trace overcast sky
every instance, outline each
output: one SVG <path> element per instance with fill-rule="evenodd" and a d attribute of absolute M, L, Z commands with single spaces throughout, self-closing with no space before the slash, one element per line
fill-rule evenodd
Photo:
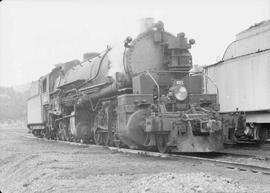
<path fill-rule="evenodd" d="M 144 17 L 151 17 L 164 22 L 166 31 L 176 34 L 180 32 L 185 32 L 186 36 L 190 38 L 194 38 L 196 42 L 191 51 L 193 55 L 194 64 L 204 65 L 216 62 L 217 58 L 222 56 L 229 43 L 234 40 L 236 34 L 252 25 L 261 21 L 269 19 L 269 0 L 172 0 L 136 0 L 132 1 L 124 0 L 48 0 L 3 0 L 0 4 L 0 86 L 6 86 L 17 85 L 32 81 L 47 73 L 53 68 L 54 64 L 68 61 L 74 59 L 82 60 L 82 54 L 86 52 L 101 51 L 105 49 L 108 44 L 113 45 L 123 41 L 125 37 L 129 35 L 133 37 L 137 35 L 139 27 L 139 20 Z"/>

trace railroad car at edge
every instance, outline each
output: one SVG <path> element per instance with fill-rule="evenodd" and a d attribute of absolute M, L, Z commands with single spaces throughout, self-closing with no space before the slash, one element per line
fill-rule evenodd
<path fill-rule="evenodd" d="M 229 44 L 223 56 L 222 60 L 214 64 L 205 67 L 205 73 L 209 79 L 205 79 L 205 87 L 206 93 L 216 93 L 216 87 L 219 89 L 219 100 L 221 113 L 228 117 L 227 115 L 232 114 L 231 118 L 235 116 L 236 124 L 233 125 L 229 123 L 228 130 L 225 134 L 226 141 L 234 143 L 262 143 L 269 139 L 270 125 L 270 70 L 270 20 L 258 23 L 252 26 L 236 35 L 236 40 Z M 214 82 L 216 86 L 212 84 Z"/>

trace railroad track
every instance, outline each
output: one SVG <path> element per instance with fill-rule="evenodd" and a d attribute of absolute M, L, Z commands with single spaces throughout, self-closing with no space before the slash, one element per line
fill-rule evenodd
<path fill-rule="evenodd" d="M 218 165 L 225 167 L 229 169 L 236 169 L 240 171 L 249 171 L 255 173 L 260 173 L 266 175 L 270 175 L 270 161 L 269 163 L 269 167 L 259 166 L 257 165 L 240 163 L 233 161 L 228 161 L 220 159 L 203 157 L 189 155 L 175 154 L 164 154 L 156 152 L 145 151 L 141 150 L 135 150 L 122 148 L 112 147 L 108 147 L 108 149 L 119 152 L 124 153 L 136 154 L 141 155 L 147 156 L 164 158 L 173 159 L 181 159 L 194 160 L 198 161 L 215 163 L 216 165 L 221 164 L 223 165 Z M 226 154 L 225 152 L 225 155 L 236 156 L 241 156 L 243 155 L 235 154 Z M 243 156 L 251 157 L 252 156 L 244 155 Z"/>
<path fill-rule="evenodd" d="M 261 157 L 241 154 L 230 153 L 218 152 L 214 153 L 214 157 L 213 154 L 177 154 L 171 154 L 155 152 L 142 150 L 138 150 L 122 148 L 108 146 L 104 146 L 91 144 L 84 144 L 73 142 L 63 141 L 59 141 L 53 140 L 54 142 L 68 144 L 77 146 L 90 147 L 101 147 L 106 148 L 112 151 L 123 153 L 124 153 L 154 157 L 168 159 L 181 159 L 197 161 L 204 162 L 208 162 L 213 163 L 218 166 L 225 167 L 229 169 L 234 169 L 240 171 L 249 171 L 253 173 L 260 173 L 264 175 L 270 175 L 270 157 L 263 157 L 263 160 Z M 234 157 L 240 158 L 238 157 L 247 158 L 257 159 L 260 161 L 264 162 L 268 162 L 269 166 L 262 166 L 254 164 L 244 163 L 240 163 L 236 161 L 223 159 L 227 157 L 226 156 Z M 46 141 L 53 141 L 43 138 L 37 138 L 32 136 L 26 136 L 29 138 L 41 140 Z M 224 156 L 222 157 L 218 157 L 218 155 Z"/>

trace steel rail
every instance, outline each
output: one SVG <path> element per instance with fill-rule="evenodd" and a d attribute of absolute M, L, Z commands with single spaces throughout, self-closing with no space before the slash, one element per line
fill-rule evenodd
<path fill-rule="evenodd" d="M 249 164 L 245 164 L 232 161 L 228 161 L 216 159 L 208 158 L 193 156 L 185 155 L 160 153 L 158 152 L 153 152 L 141 150 L 135 150 L 122 148 L 112 147 L 108 147 L 108 149 L 119 152 L 124 153 L 136 154 L 143 155 L 151 157 L 169 158 L 178 159 L 186 159 L 198 161 L 208 162 L 218 164 L 222 164 L 228 166 L 233 166 L 233 168 L 238 168 L 239 170 L 256 172 L 260 172 L 263 174 L 270 175 L 270 167 L 266 167 Z"/>

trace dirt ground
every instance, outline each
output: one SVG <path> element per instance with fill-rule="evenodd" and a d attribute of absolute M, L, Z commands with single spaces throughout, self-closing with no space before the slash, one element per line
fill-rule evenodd
<path fill-rule="evenodd" d="M 28 134 L 25 125 L 0 125 L 0 190 L 4 193 L 10 193 L 21 192 L 25 193 L 34 192 L 89 192 L 93 193 L 98 192 L 110 193 L 121 192 L 140 193 L 145 192 L 149 193 L 164 192 L 239 192 L 270 192 L 270 176 L 259 173 L 254 173 L 247 171 L 232 170 L 224 166 L 187 160 L 174 160 L 162 158 L 157 158 L 135 155 L 118 153 L 111 151 L 104 147 L 90 146 L 80 146 L 61 143 L 53 141 L 46 141 L 35 138 Z"/>

